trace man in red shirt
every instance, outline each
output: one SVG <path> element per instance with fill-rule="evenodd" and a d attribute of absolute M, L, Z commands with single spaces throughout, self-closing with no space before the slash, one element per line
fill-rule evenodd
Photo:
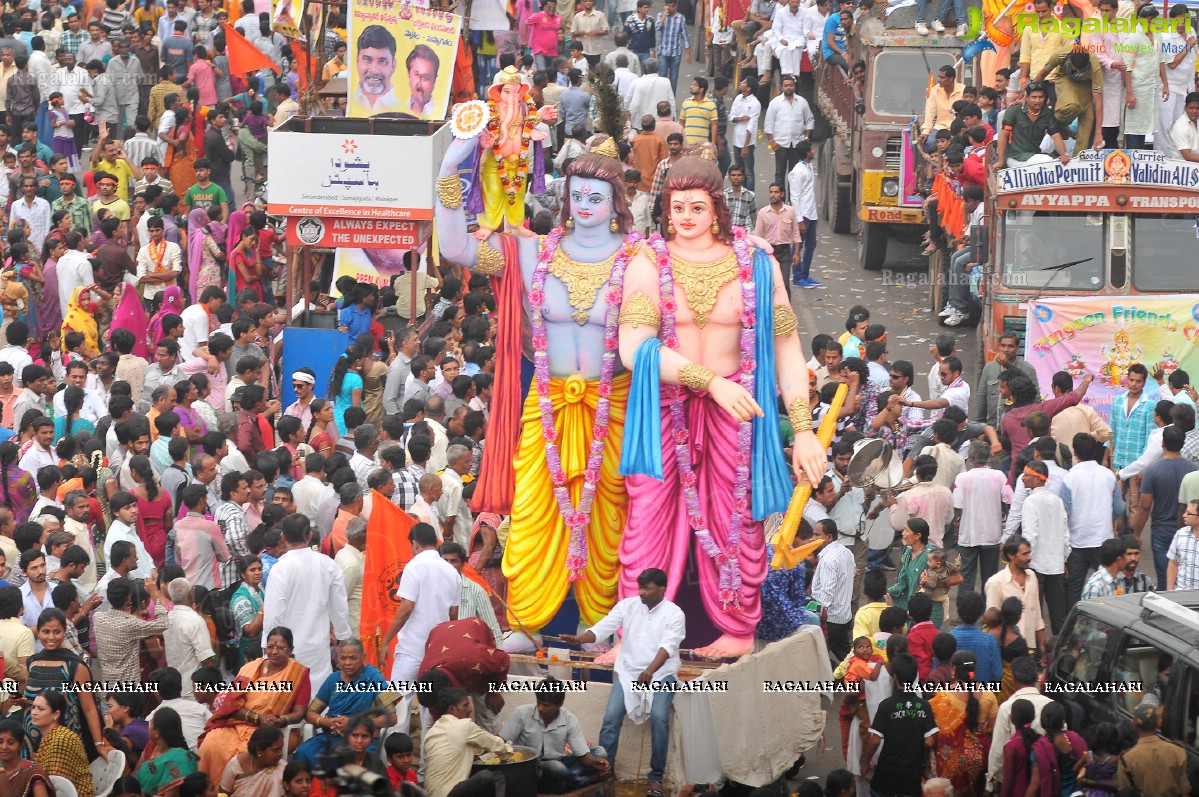
<path fill-rule="evenodd" d="M 909 629 L 906 635 L 910 653 L 917 661 L 919 677 L 923 679 L 927 678 L 932 669 L 933 652 L 932 644 L 939 631 L 931 621 L 933 602 L 930 596 L 922 592 L 918 592 L 908 599 Z"/>

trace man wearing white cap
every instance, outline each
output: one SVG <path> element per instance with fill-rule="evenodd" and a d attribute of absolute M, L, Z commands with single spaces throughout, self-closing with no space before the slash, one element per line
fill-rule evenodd
<path fill-rule="evenodd" d="M 296 395 L 296 400 L 286 408 L 284 414 L 299 418 L 306 436 L 312 422 L 311 404 L 314 399 L 315 372 L 306 367 L 300 367 L 291 376 L 293 389 Z"/>

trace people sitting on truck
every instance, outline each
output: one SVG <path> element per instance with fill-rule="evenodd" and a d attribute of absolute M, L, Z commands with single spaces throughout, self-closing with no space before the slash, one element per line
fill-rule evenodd
<path fill-rule="evenodd" d="M 1054 115 L 1047 106 L 1047 90 L 1045 84 L 1034 82 L 1027 85 L 1025 102 L 1008 108 L 1004 114 L 1001 132 L 998 137 L 998 163 L 1011 167 L 1050 162 L 1054 159 L 1041 151 L 1042 142 L 1047 135 L 1051 138 L 1057 156 L 1063 164 L 1068 163 L 1070 158 Z"/>
<path fill-rule="evenodd" d="M 948 129 L 954 119 L 953 104 L 962 98 L 964 86 L 957 81 L 956 69 L 951 65 L 945 65 L 939 69 L 936 85 L 928 92 L 921 130 L 920 141 L 925 147 L 925 151 L 932 151 L 936 141 L 931 136 L 933 130 Z"/>
<path fill-rule="evenodd" d="M 998 126 L 1000 109 L 1002 102 L 1002 96 L 996 89 L 988 87 L 983 87 L 980 92 L 978 98 L 978 104 L 982 113 L 983 121 L 994 129 Z"/>
<path fill-rule="evenodd" d="M 984 140 L 984 145 L 989 145 L 995 136 L 994 128 L 984 120 L 982 110 L 980 106 L 974 103 L 968 103 L 962 110 L 957 118 L 965 123 L 967 130 L 971 127 L 976 126 L 982 126 L 986 132 L 986 136 Z"/>
<path fill-rule="evenodd" d="M 1180 157 L 1188 161 L 1199 162 L 1199 92 L 1189 92 L 1185 99 L 1184 113 L 1175 123 L 1171 131 L 1172 140 L 1179 151 Z"/>
<path fill-rule="evenodd" d="M 852 31 L 853 23 L 853 16 L 852 11 L 843 9 L 837 14 L 830 14 L 822 30 L 822 58 L 828 63 L 839 67 L 848 74 L 849 68 L 846 50 L 846 34 Z M 848 5 L 852 8 L 852 3 L 842 3 L 842 6 Z"/>

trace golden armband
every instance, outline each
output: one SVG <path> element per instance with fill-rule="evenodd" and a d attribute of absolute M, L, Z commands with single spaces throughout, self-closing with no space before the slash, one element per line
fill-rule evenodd
<path fill-rule="evenodd" d="M 714 372 L 704 366 L 694 363 L 687 363 L 679 369 L 679 381 L 681 385 L 699 391 L 706 391 L 715 376 Z"/>
<path fill-rule="evenodd" d="M 805 398 L 797 398 L 789 405 L 788 412 L 788 416 L 793 433 L 813 430 L 813 422 L 811 409 Z"/>
<path fill-rule="evenodd" d="M 503 253 L 485 241 L 478 244 L 477 251 L 477 264 L 474 270 L 477 273 L 490 276 L 499 274 L 503 271 L 505 263 Z"/>
<path fill-rule="evenodd" d="M 460 207 L 463 202 L 461 180 L 456 174 L 452 176 L 447 176 L 439 177 L 437 183 L 437 191 L 440 202 L 445 207 L 452 210 Z"/>
<path fill-rule="evenodd" d="M 627 324 L 635 328 L 641 325 L 645 325 L 655 328 L 659 328 L 661 323 L 661 317 L 653 302 L 646 294 L 639 292 L 630 297 L 622 306 L 618 320 L 621 325 Z"/>
<path fill-rule="evenodd" d="M 798 325 L 797 317 L 790 306 L 786 305 L 774 305 L 773 311 L 774 329 L 774 335 L 777 337 L 785 337 L 797 329 Z"/>

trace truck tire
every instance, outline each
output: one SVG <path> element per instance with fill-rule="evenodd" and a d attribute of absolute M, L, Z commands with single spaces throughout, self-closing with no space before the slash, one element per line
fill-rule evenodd
<path fill-rule="evenodd" d="M 862 267 L 866 270 L 878 270 L 885 264 L 888 241 L 888 232 L 884 225 L 876 223 L 863 222 L 859 235 L 859 257 Z"/>
<path fill-rule="evenodd" d="M 832 228 L 835 233 L 842 234 L 850 234 L 852 230 L 852 212 L 853 208 L 852 195 L 852 182 L 842 181 L 835 173 L 835 165 L 833 165 L 834 173 L 830 180 L 831 186 L 831 207 L 829 216 L 832 221 Z"/>

